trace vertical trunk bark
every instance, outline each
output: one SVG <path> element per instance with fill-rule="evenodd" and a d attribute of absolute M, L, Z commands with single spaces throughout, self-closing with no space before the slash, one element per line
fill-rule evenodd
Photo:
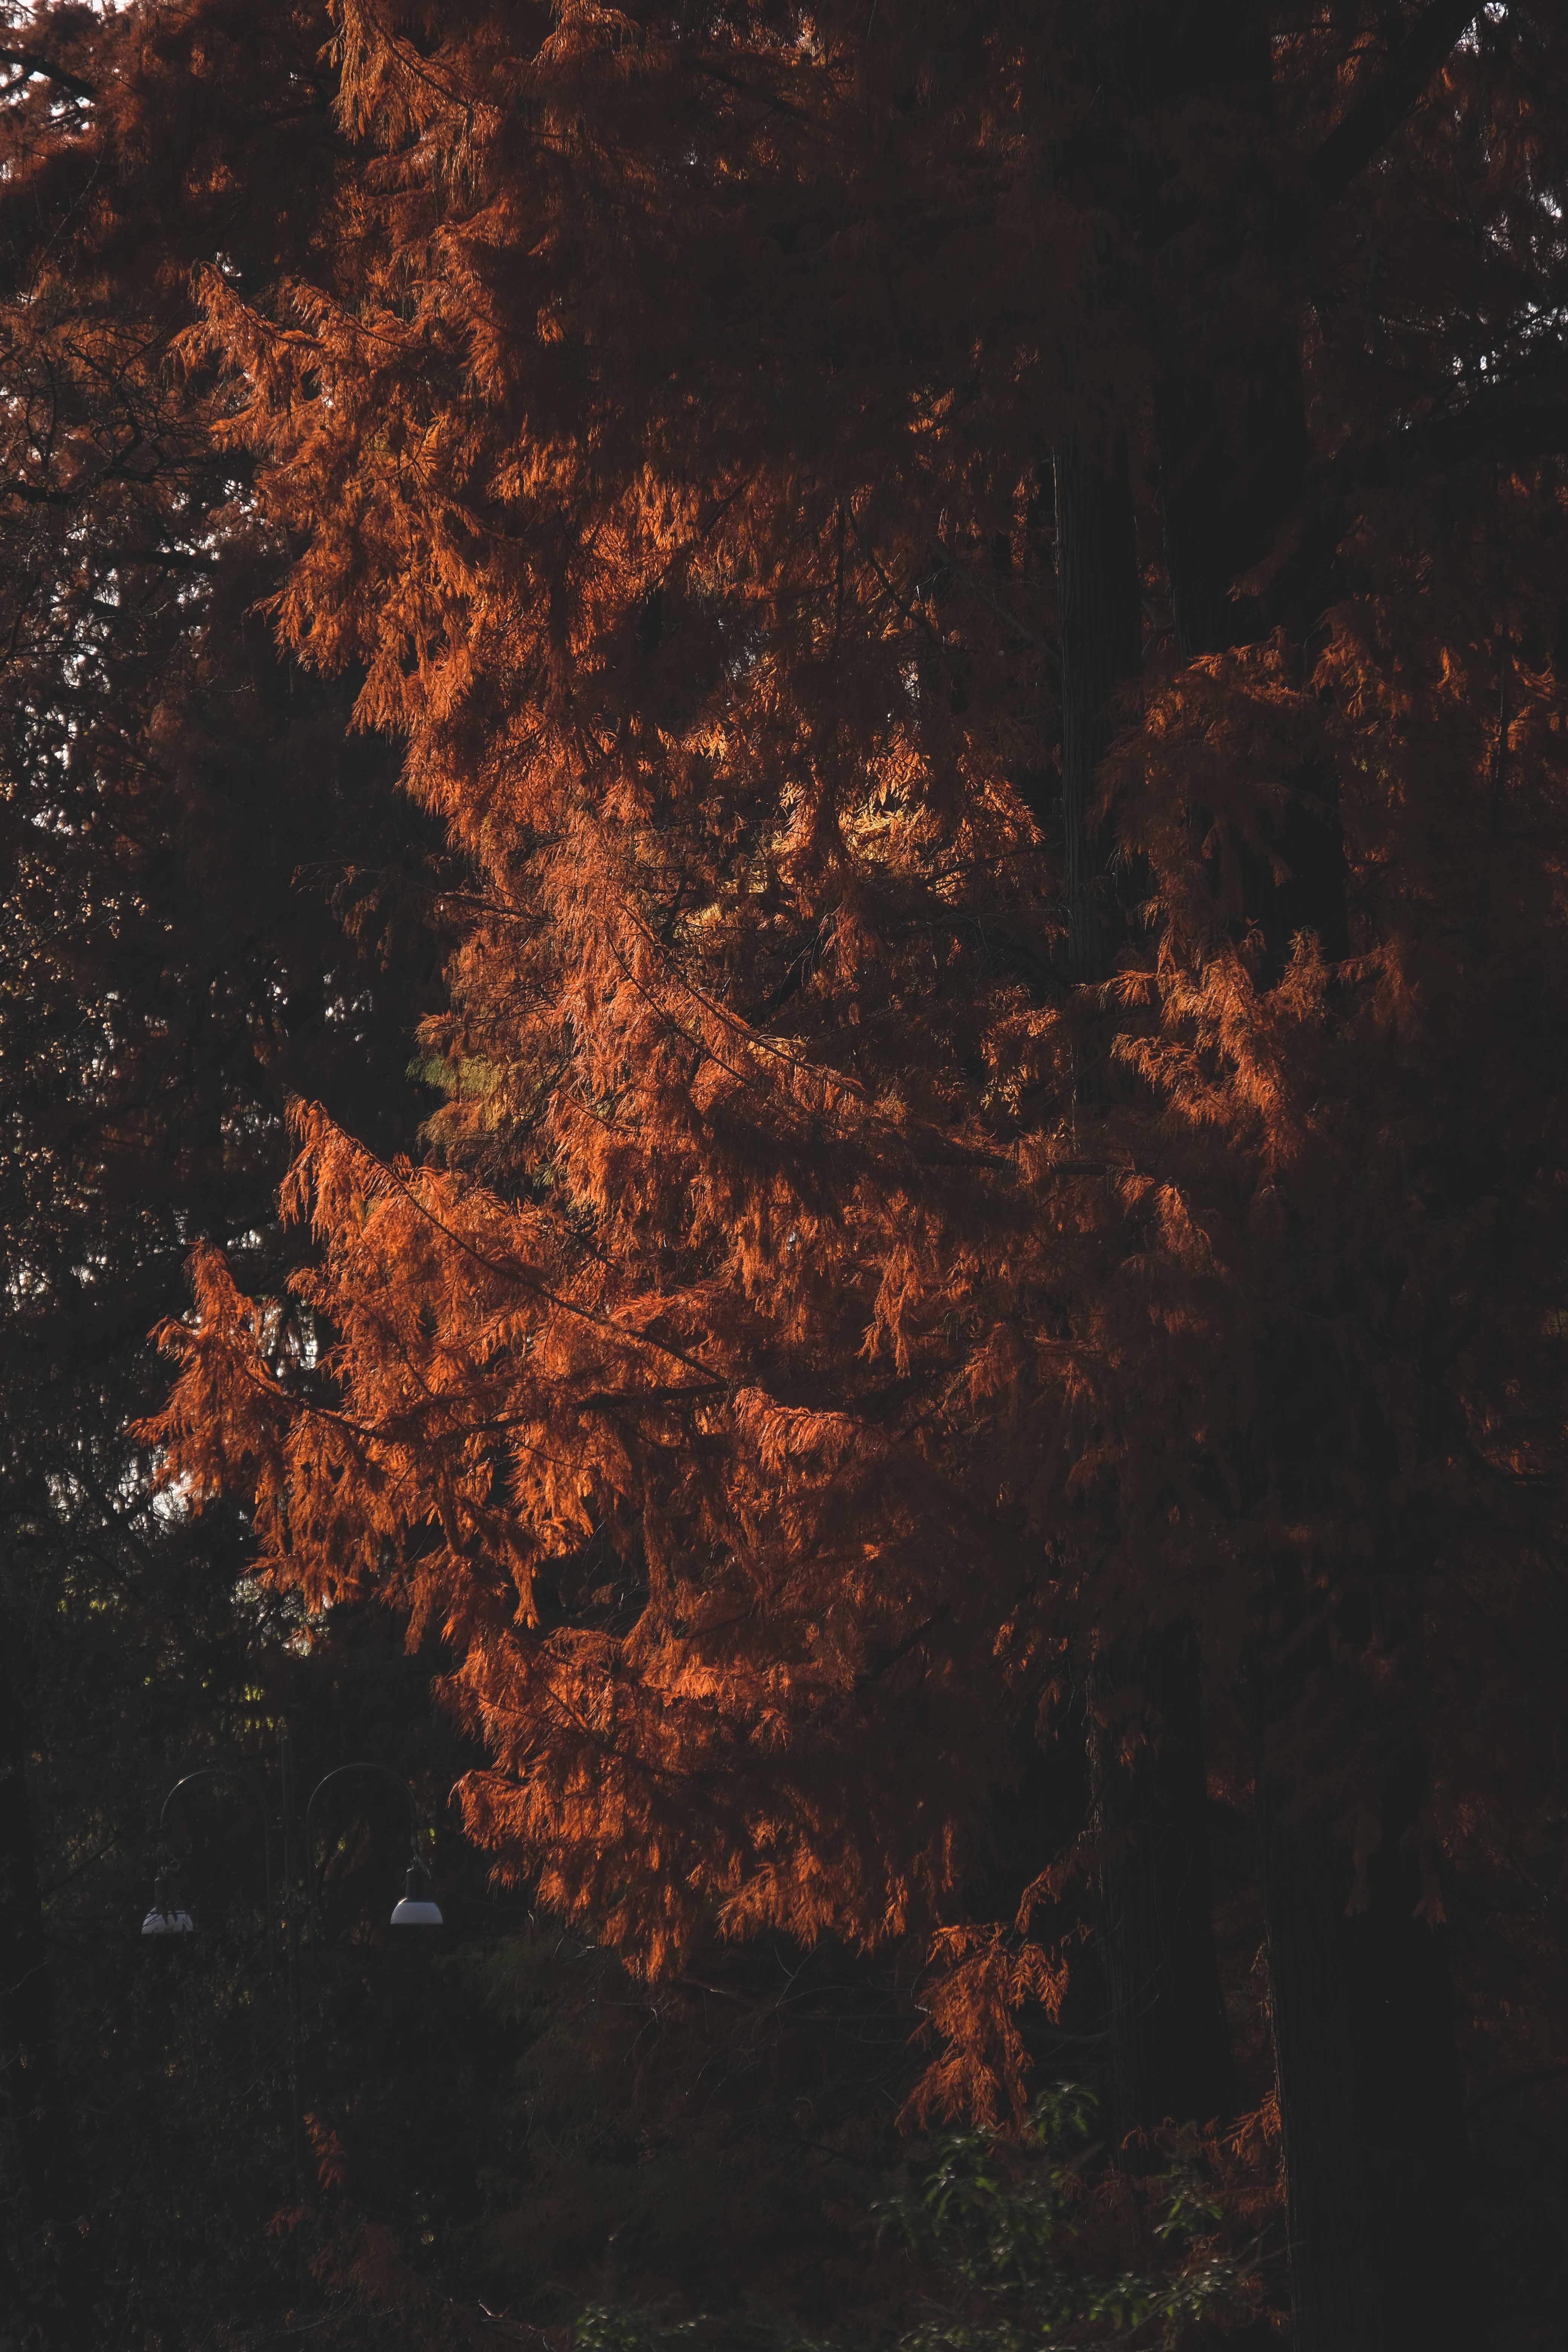
<path fill-rule="evenodd" d="M 1223 430 L 1215 385 L 1189 378 L 1166 381 L 1158 396 L 1165 551 L 1179 655 L 1185 660 L 1234 646 L 1251 634 L 1256 610 L 1230 593 L 1236 580 L 1261 559 L 1279 523 L 1300 494 L 1308 446 L 1303 394 L 1295 351 L 1277 341 L 1247 349 L 1247 387 L 1239 430 L 1233 437 Z M 1331 961 L 1349 953 L 1346 873 L 1336 778 L 1326 763 L 1315 762 L 1295 776 L 1292 796 L 1275 822 L 1272 850 L 1244 853 L 1248 917 L 1257 922 L 1264 941 L 1261 984 L 1272 988 L 1284 973 L 1298 934 L 1311 932 Z"/>
<path fill-rule="evenodd" d="M 1447 1932 L 1419 1918 L 1420 1872 L 1410 1843 L 1426 1790 L 1426 1759 L 1412 1755 L 1386 1784 L 1383 1811 L 1383 1843 L 1373 1863 L 1367 1905 L 1343 1923 L 1358 2128 L 1376 2231 L 1387 2345 L 1415 2342 L 1433 2352 L 1468 2352 L 1480 2330 L 1463 2213 L 1468 2152 Z"/>
<path fill-rule="evenodd" d="M 1118 2137 L 1166 2116 L 1208 2116 L 1231 2111 L 1234 2085 L 1214 1940 L 1198 1656 L 1194 1629 L 1169 1628 L 1120 1658 L 1112 1673 L 1145 1692 L 1159 1725 L 1153 1744 L 1134 1767 L 1124 1769 L 1103 1739 L 1091 1757 L 1096 1815 L 1110 1842 L 1101 1888 L 1100 1940 L 1110 2012 L 1112 2114 Z M 1116 690 L 1137 671 L 1141 647 L 1140 582 L 1125 443 L 1102 464 L 1076 435 L 1056 452 L 1057 564 L 1061 653 L 1062 814 L 1069 976 L 1078 986 L 1092 985 L 1107 969 L 1109 909 L 1100 902 L 1105 856 L 1090 819 L 1096 772 L 1112 734 Z M 1101 1074 L 1081 1053 L 1074 1077 L 1079 1105 L 1099 1099 Z"/>
<path fill-rule="evenodd" d="M 1455 2352 L 1476 2342 L 1458 2210 L 1464 2159 L 1461 2108 L 1443 1940 L 1413 1916 L 1419 1889 L 1406 1839 L 1422 1791 L 1418 1764 L 1391 1776 L 1365 1908 L 1348 1915 L 1352 1873 L 1329 1817 L 1297 1803 L 1289 1748 L 1279 1734 L 1304 1685 L 1271 1693 L 1269 1744 L 1258 1774 L 1259 1844 L 1288 2199 L 1296 2352 Z M 1255 326 L 1235 297 L 1248 244 L 1267 211 L 1240 201 L 1207 224 L 1202 269 L 1154 399 L 1165 544 L 1178 653 L 1184 660 L 1230 648 L 1257 633 L 1257 607 L 1232 592 L 1261 559 L 1301 492 L 1309 450 L 1298 334 L 1288 314 Z M 1280 977 L 1296 933 L 1312 930 L 1331 960 L 1349 952 L 1346 871 L 1333 774 L 1305 772 L 1269 845 L 1287 872 L 1279 882 L 1268 855 L 1252 864 L 1247 909 L 1264 934 L 1263 986 Z M 1266 16 L 1226 0 L 1203 11 L 1190 0 L 1148 0 L 1140 46 L 1151 96 L 1210 87 L 1266 122 L 1271 103 L 1271 58 Z M 1167 173 L 1152 160 L 1146 234 L 1158 248 Z"/>
<path fill-rule="evenodd" d="M 1381 1838 L 1362 1906 L 1352 1913 L 1352 1863 L 1325 1815 L 1294 1804 L 1288 1758 L 1277 1738 L 1258 1778 L 1259 1832 L 1275 2047 L 1287 2184 L 1296 2352 L 1470 2352 L 1479 2332 L 1472 2267 L 1466 2257 L 1462 2207 L 1466 2164 L 1463 2105 L 1445 1937 L 1415 1916 L 1420 1874 L 1408 1842 L 1425 1789 L 1422 1759 L 1410 1757 L 1385 1784 Z"/>
<path fill-rule="evenodd" d="M 1258 1773 L 1259 1847 L 1287 2200 L 1295 2352 L 1399 2352 L 1407 2343 L 1436 2352 L 1454 2342 L 1439 2312 L 1426 2331 L 1405 2324 L 1430 2293 L 1392 2248 L 1398 2225 L 1380 2156 L 1366 2133 L 1368 1972 L 1397 1933 L 1385 1887 L 1361 1922 L 1345 1919 L 1351 1874 L 1324 1819 L 1301 1818 L 1292 1807 L 1289 1776 L 1276 1761 Z M 1167 382 L 1158 397 L 1166 553 L 1180 655 L 1186 659 L 1243 642 L 1252 614 L 1229 595 L 1232 582 L 1262 556 L 1269 530 L 1296 497 L 1307 438 L 1296 352 L 1282 342 L 1258 353 L 1261 384 L 1248 400 L 1239 446 L 1226 442 L 1214 388 L 1191 380 Z M 1271 988 L 1284 973 L 1296 935 L 1311 931 L 1331 961 L 1348 953 L 1347 878 L 1334 777 L 1325 771 L 1299 777 L 1297 799 L 1280 817 L 1274 844 L 1285 878 L 1266 855 L 1247 856 L 1247 913 L 1263 933 L 1260 985 Z M 1395 2127 L 1396 2100 L 1384 2100 L 1385 2130 Z"/>
<path fill-rule="evenodd" d="M 1097 1825 L 1109 1841 L 1101 1881 L 1101 1947 L 1109 1996 L 1112 2122 L 1117 2137 L 1164 2118 L 1207 2120 L 1234 2112 L 1236 2084 L 1214 1936 L 1200 1664 L 1195 1628 L 1182 1622 L 1140 1642 L 1108 1673 L 1139 1687 L 1155 1716 L 1153 1742 L 1131 1766 L 1121 1763 L 1102 1733 L 1095 1765 Z"/>
<path fill-rule="evenodd" d="M 1276 1759 L 1259 1776 L 1260 1850 L 1287 2193 L 1296 2352 L 1457 2352 L 1474 2342 L 1457 2200 L 1464 2168 L 1461 2113 L 1443 1941 L 1412 1917 L 1419 1889 L 1401 1843 L 1415 1809 L 1392 1790 L 1367 1909 L 1347 1917 L 1352 1872 L 1324 1818 L 1303 1818 L 1291 1803 L 1289 1775 Z M 1296 354 L 1283 343 L 1254 353 L 1258 373 L 1238 445 L 1226 445 L 1215 427 L 1214 398 L 1192 382 L 1164 387 L 1162 396 L 1167 551 L 1181 652 L 1188 656 L 1240 642 L 1251 616 L 1227 588 L 1262 553 L 1270 527 L 1295 498 L 1305 439 Z M 1283 879 L 1267 856 L 1250 861 L 1248 910 L 1263 932 L 1262 986 L 1278 982 L 1298 933 L 1311 931 L 1331 961 L 1348 952 L 1347 877 L 1334 776 L 1327 769 L 1303 772 L 1274 837 Z M 1226 467 L 1243 486 L 1226 497 L 1218 478 Z"/>
<path fill-rule="evenodd" d="M 1091 983 L 1101 977 L 1104 948 L 1097 895 L 1103 860 L 1090 819 L 1095 772 L 1110 738 L 1114 693 L 1139 667 L 1141 608 L 1133 519 L 1124 441 L 1108 467 L 1088 454 L 1077 434 L 1056 452 L 1057 562 L 1061 667 L 1062 809 L 1068 970 L 1075 984 Z"/>
<path fill-rule="evenodd" d="M 1213 221 L 1184 343 L 1213 355 L 1204 370 L 1169 364 L 1156 385 L 1154 404 L 1165 555 L 1178 656 L 1184 661 L 1228 649 L 1257 635 L 1259 617 L 1255 601 L 1235 593 L 1239 581 L 1261 561 L 1303 490 L 1310 451 L 1299 332 L 1289 314 L 1254 327 L 1236 293 L 1234 274 L 1246 260 L 1260 208 L 1242 203 L 1240 189 L 1230 211 Z M 1270 845 L 1285 872 L 1280 880 L 1268 850 L 1247 856 L 1247 909 L 1264 936 L 1263 983 L 1271 987 L 1284 972 L 1296 935 L 1311 930 L 1331 961 L 1348 953 L 1344 857 L 1335 777 L 1324 767 L 1301 772 Z M 1188 5 L 1161 5 L 1152 11 L 1143 50 L 1153 89 L 1223 89 L 1241 112 L 1267 121 L 1272 110 L 1272 58 L 1266 26 L 1258 14 L 1226 2 L 1195 18 Z M 1158 194 L 1153 194 L 1147 229 L 1157 250 L 1162 230 Z"/>
<path fill-rule="evenodd" d="M 1289 1782 L 1275 1770 L 1259 1775 L 1259 1829 L 1272 2019 L 1286 2179 L 1295 2352 L 1384 2352 L 1371 2222 L 1355 2130 L 1355 2102 L 1342 1932 L 1347 1879 L 1337 1871 L 1329 1827 L 1321 1820 L 1298 1821 L 1291 1817 Z"/>
<path fill-rule="evenodd" d="M 1183 661 L 1237 644 L 1247 635 L 1247 614 L 1230 597 L 1237 578 L 1259 561 L 1276 527 L 1300 494 L 1309 448 L 1296 323 L 1287 313 L 1259 323 L 1237 294 L 1235 273 L 1266 227 L 1268 192 L 1260 164 L 1243 161 L 1230 187 L 1198 222 L 1188 193 L 1193 158 L 1152 145 L 1142 155 L 1143 231 L 1151 271 L 1160 272 L 1162 247 L 1179 234 L 1182 306 L 1165 322 L 1168 353 L 1155 385 L 1154 414 L 1168 570 L 1178 651 Z M 1152 116 L 1195 98 L 1217 104 L 1247 130 L 1237 149 L 1243 160 L 1273 114 L 1273 51 L 1267 15 L 1246 0 L 1141 0 L 1137 58 L 1142 100 Z M 1205 355 L 1201 368 L 1185 364 L 1194 351 Z"/>
<path fill-rule="evenodd" d="M 1292 341 L 1272 340 L 1230 354 L 1233 373 L 1246 379 L 1238 423 L 1227 429 L 1218 385 L 1209 378 L 1171 375 L 1159 387 L 1156 406 L 1165 548 L 1178 653 L 1183 660 L 1226 649 L 1251 635 L 1252 605 L 1232 594 L 1237 580 L 1263 558 L 1279 524 L 1301 494 L 1309 446 L 1300 366 Z"/>

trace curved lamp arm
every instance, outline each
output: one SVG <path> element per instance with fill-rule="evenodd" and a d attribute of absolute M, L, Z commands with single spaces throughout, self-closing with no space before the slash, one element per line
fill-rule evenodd
<path fill-rule="evenodd" d="M 320 1882 L 315 1855 L 315 1812 L 319 1798 L 334 1782 L 353 1773 L 369 1773 L 391 1783 L 402 1792 L 409 1805 L 411 1850 L 417 1860 L 419 1816 L 417 1803 L 410 1785 L 388 1767 L 368 1761 L 345 1764 L 324 1776 L 314 1787 L 307 1802 L 304 1827 L 306 1869 L 310 1910 L 314 1916 L 319 1911 Z"/>
<path fill-rule="evenodd" d="M 262 1832 L 266 1895 L 267 1945 L 269 1966 L 275 1959 L 274 1896 L 270 1821 L 263 1790 L 251 1776 L 237 1768 L 203 1768 L 184 1776 L 168 1790 L 162 1803 L 157 1825 L 158 1836 L 163 1839 L 169 1808 L 175 1796 L 192 1785 L 204 1781 L 224 1782 L 242 1789 L 256 1805 Z"/>

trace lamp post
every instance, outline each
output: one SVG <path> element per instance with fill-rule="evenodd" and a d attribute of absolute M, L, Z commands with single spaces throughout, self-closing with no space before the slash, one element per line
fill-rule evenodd
<path fill-rule="evenodd" d="M 157 1829 L 161 1844 L 164 1837 L 169 1807 L 182 1790 L 199 1782 L 220 1782 L 243 1789 L 256 1808 L 261 1824 L 266 1880 L 266 1918 L 269 1961 L 273 1955 L 274 1907 L 271 1837 L 265 1796 L 258 1783 L 248 1774 L 232 1767 L 202 1768 L 179 1779 L 166 1792 L 160 1811 Z M 144 1937 L 187 1934 L 195 1930 L 191 1914 L 173 1898 L 169 1873 L 161 1871 L 156 1881 L 153 1904 L 142 1921 L 142 1933 Z"/>
<path fill-rule="evenodd" d="M 444 1923 L 418 1851 L 418 1805 L 409 1784 L 387 1767 L 359 1760 L 331 1770 L 312 1788 L 303 1811 L 304 1885 L 301 1888 L 296 1852 L 292 1750 L 288 1727 L 279 1736 L 280 1802 L 279 1825 L 281 1840 L 291 2165 L 296 2205 L 302 2201 L 302 2126 L 300 2079 L 299 1944 L 301 1917 L 307 1916 L 319 1926 L 321 1877 L 315 1859 L 316 1806 L 326 1790 L 350 1774 L 369 1773 L 395 1785 L 408 1801 L 411 1852 L 405 1894 L 391 1911 L 391 1926 L 437 1928 Z M 163 1839 L 170 1807 L 180 1792 L 202 1781 L 242 1788 L 255 1807 L 262 1835 L 268 1966 L 276 1969 L 275 1890 L 272 1860 L 273 1822 L 262 1788 L 248 1773 L 231 1768 L 212 1766 L 182 1776 L 164 1795 L 158 1820 L 159 1841 Z M 141 1924 L 143 1937 L 185 1937 L 195 1932 L 195 1919 L 174 1893 L 168 1871 L 158 1873 L 153 1904 Z"/>
<path fill-rule="evenodd" d="M 410 1862 L 405 1896 L 395 1905 L 390 1920 L 393 1925 L 438 1926 L 444 1923 L 438 1908 L 430 1898 L 428 1876 L 418 1853 L 418 1822 L 416 1803 L 408 1784 L 388 1768 L 369 1761 L 353 1761 L 326 1774 L 312 1790 L 305 1810 L 304 1834 L 311 1914 L 315 1916 L 319 1906 L 320 1879 L 315 1862 L 315 1814 L 318 1802 L 328 1787 L 350 1775 L 369 1773 L 395 1786 L 407 1798 L 410 1811 Z M 411 1902 L 416 1873 L 424 1889 L 421 1900 Z"/>

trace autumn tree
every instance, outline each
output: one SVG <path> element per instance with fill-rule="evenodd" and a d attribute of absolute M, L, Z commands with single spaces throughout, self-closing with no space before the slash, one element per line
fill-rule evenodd
<path fill-rule="evenodd" d="M 358 719 L 406 740 L 406 783 L 485 877 L 425 1052 L 449 1095 L 421 1162 L 388 1160 L 309 1104 L 288 1199 L 320 1243 L 287 1311 L 252 1300 L 208 1249 L 159 1443 L 183 1496 L 245 1495 L 269 1578 L 315 1609 L 375 1592 L 451 1646 L 450 1701 L 494 1759 L 466 1784 L 471 1832 L 657 1972 L 708 1935 L 933 1938 L 940 2051 L 926 2094 L 998 2113 L 1022 2093 L 1024 2011 L 1062 2001 L 1077 1867 L 1152 1905 L 1152 1954 L 1184 1907 L 1194 2003 L 1212 1992 L 1191 1883 L 1151 1889 L 1148 1791 L 1200 1793 L 1196 1663 L 1216 1734 L 1257 1780 L 1300 2346 L 1373 2346 L 1468 2328 L 1444 2200 L 1460 2159 L 1440 1921 L 1449 1887 L 1514 1823 L 1552 1819 L 1552 1776 L 1499 1772 L 1498 1714 L 1540 1706 L 1523 1629 L 1552 1621 L 1562 1097 L 1542 1044 L 1562 1014 L 1556 593 L 1550 551 L 1562 505 L 1561 30 L 1544 9 L 1431 6 L 1320 16 L 1128 7 L 1093 31 L 1056 9 L 877 12 L 381 9 L 346 0 L 336 16 L 342 168 L 324 175 L 308 260 L 243 282 L 214 255 L 192 363 L 229 372 L 228 436 L 294 552 L 277 619 L 301 660 L 361 675 Z M 1004 1916 L 974 1907 L 997 1801 L 1092 1657 L 1104 1760 L 1100 1851 L 1041 1852 Z"/>

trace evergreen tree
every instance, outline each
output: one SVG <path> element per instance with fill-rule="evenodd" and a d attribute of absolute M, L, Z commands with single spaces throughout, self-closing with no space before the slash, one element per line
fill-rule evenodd
<path fill-rule="evenodd" d="M 358 721 L 406 740 L 405 782 L 481 876 L 425 1054 L 449 1094 L 416 1163 L 309 1104 L 288 1199 L 320 1241 L 284 1314 L 208 1247 L 159 1444 L 182 1497 L 244 1496 L 270 1585 L 314 1612 L 378 1595 L 451 1648 L 450 1701 L 492 1759 L 466 1784 L 471 1834 L 657 1976 L 720 1935 L 933 1940 L 941 2051 L 925 2097 L 1021 2114 L 1030 2004 L 1061 2009 L 1075 1911 L 1059 1843 L 1041 1847 L 999 1904 L 989 1851 L 1069 1667 L 1089 1658 L 1102 1802 L 1072 1862 L 1145 1918 L 1108 1968 L 1125 2029 L 1142 1940 L 1176 2017 L 1211 2001 L 1201 1889 L 1161 1876 L 1144 1793 L 1197 1811 L 1196 1662 L 1257 1788 L 1300 2347 L 1468 2339 L 1447 2197 L 1460 2163 L 1440 1916 L 1518 1825 L 1532 1843 L 1558 1815 L 1553 1775 L 1499 1767 L 1498 1721 L 1542 1706 L 1528 1632 L 1551 1618 L 1555 1546 L 1563 935 L 1558 882 L 1563 31 L 1548 10 L 1123 7 L 873 11 L 342 5 L 336 16 L 337 126 L 288 191 L 295 249 L 207 242 L 203 326 L 183 346 L 289 562 L 276 614 L 297 659 L 356 679 Z M 1124 2120 L 1177 2093 L 1171 2025 L 1142 2059 L 1121 2030 Z M 133 145 L 171 54 L 127 46 L 110 124 Z M 210 185 L 253 187 L 255 153 L 213 118 Z M 169 15 L 189 60 L 212 55 L 196 9 Z"/>

